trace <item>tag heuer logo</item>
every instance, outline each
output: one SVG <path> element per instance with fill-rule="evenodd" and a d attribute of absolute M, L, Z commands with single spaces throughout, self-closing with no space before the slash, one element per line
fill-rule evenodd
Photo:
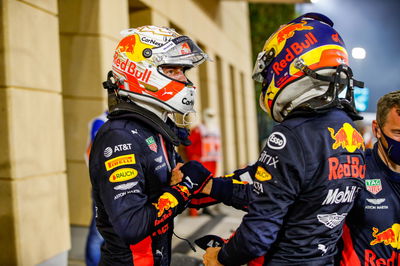
<path fill-rule="evenodd" d="M 375 194 L 379 193 L 382 189 L 381 180 L 379 179 L 368 179 L 366 180 L 365 181 L 366 189 L 373 194 Z"/>
<path fill-rule="evenodd" d="M 153 137 L 150 137 L 146 139 L 146 142 L 148 146 L 152 151 L 157 152 L 157 145 Z"/>

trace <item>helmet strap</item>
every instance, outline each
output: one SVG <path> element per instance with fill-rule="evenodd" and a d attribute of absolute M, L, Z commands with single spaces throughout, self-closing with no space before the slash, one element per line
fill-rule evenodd
<path fill-rule="evenodd" d="M 327 76 L 321 75 L 304 64 L 301 59 L 297 58 L 295 62 L 295 67 L 299 69 L 308 76 L 315 79 L 329 82 L 329 86 L 327 92 L 321 96 L 310 100 L 299 106 L 302 109 L 312 109 L 313 111 L 320 112 L 336 107 L 344 110 L 355 120 L 359 120 L 363 118 L 356 112 L 354 97 L 354 86 L 362 88 L 364 87 L 364 82 L 353 79 L 353 73 L 350 67 L 344 64 L 339 65 L 336 69 L 336 72 L 331 76 Z M 339 98 L 339 95 L 341 86 L 347 86 L 345 98 Z M 345 78 L 342 77 L 344 73 Z"/>
<path fill-rule="evenodd" d="M 104 89 L 106 89 L 108 93 L 108 108 L 109 110 L 113 109 L 114 106 L 120 102 L 120 96 L 119 98 L 118 92 L 119 88 L 116 82 L 111 79 L 113 79 L 113 75 L 112 71 L 109 71 L 107 75 L 107 80 L 102 83 Z"/>

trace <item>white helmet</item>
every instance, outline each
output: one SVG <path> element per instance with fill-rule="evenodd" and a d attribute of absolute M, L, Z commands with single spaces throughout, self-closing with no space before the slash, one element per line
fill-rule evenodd
<path fill-rule="evenodd" d="M 155 106 L 159 107 L 164 111 L 183 114 L 193 111 L 193 107 L 195 98 L 195 89 L 193 85 L 190 81 L 184 82 L 170 78 L 161 71 L 163 66 L 181 66 L 185 71 L 204 62 L 208 57 L 189 37 L 180 35 L 173 29 L 164 27 L 152 26 L 143 26 L 133 29 L 128 29 L 121 32 L 124 37 L 119 43 L 114 54 L 112 69 L 113 76 L 116 81 L 118 88 L 118 94 L 136 100 Z"/>

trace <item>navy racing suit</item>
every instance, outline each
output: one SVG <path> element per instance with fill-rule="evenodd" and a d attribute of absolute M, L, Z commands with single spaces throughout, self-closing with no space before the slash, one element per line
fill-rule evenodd
<path fill-rule="evenodd" d="M 218 255 L 218 260 L 225 265 L 240 265 L 260 256 L 264 256 L 264 265 L 333 265 L 333 255 L 337 252 L 336 244 L 340 237 L 345 217 L 353 206 L 355 197 L 362 186 L 365 175 L 364 143 L 361 135 L 354 127 L 352 119 L 342 110 L 334 109 L 326 113 L 309 116 L 292 116 L 287 118 L 280 124 L 275 126 L 257 162 L 253 165 L 234 173 L 234 175 L 243 175 L 246 170 L 254 181 L 248 201 L 248 210 L 234 236 L 223 246 Z M 227 180 L 215 178 L 213 182 L 211 196 L 227 204 L 232 204 L 231 195 L 225 190 Z M 241 179 L 234 176 L 232 178 Z"/>
<path fill-rule="evenodd" d="M 365 182 L 366 188 L 360 192 L 354 207 L 346 219 L 346 223 L 343 234 L 344 246 L 342 253 L 341 265 L 358 266 L 363 265 L 367 266 L 384 265 L 400 265 L 400 173 L 393 172 L 382 160 L 378 153 L 378 144 L 376 143 L 373 148 L 366 151 L 367 175 Z"/>
<path fill-rule="evenodd" d="M 174 149 L 180 142 L 173 126 L 169 126 L 152 113 L 131 103 L 119 103 L 109 115 L 109 120 L 98 131 L 91 150 L 89 167 L 94 199 L 96 204 L 96 219 L 97 227 L 105 241 L 101 250 L 102 254 L 100 265 L 169 265 L 171 258 L 171 240 L 173 232 L 173 218 L 187 207 L 189 194 L 186 187 L 178 185 L 170 187 L 171 171 L 177 163 L 183 161 Z"/>

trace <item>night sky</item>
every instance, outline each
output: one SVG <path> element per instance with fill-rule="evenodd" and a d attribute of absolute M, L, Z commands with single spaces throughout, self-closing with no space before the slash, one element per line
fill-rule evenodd
<path fill-rule="evenodd" d="M 310 12 L 318 12 L 328 16 L 335 23 L 334 27 L 344 39 L 349 56 L 350 64 L 356 79 L 365 82 L 365 86 L 370 89 L 370 97 L 367 112 L 376 112 L 376 102 L 379 97 L 388 92 L 400 89 L 400 0 L 320 0 L 315 4 L 298 4 L 296 10 L 300 14 Z M 365 59 L 361 60 L 351 58 L 351 50 L 355 47 L 363 47 L 367 54 Z"/>

